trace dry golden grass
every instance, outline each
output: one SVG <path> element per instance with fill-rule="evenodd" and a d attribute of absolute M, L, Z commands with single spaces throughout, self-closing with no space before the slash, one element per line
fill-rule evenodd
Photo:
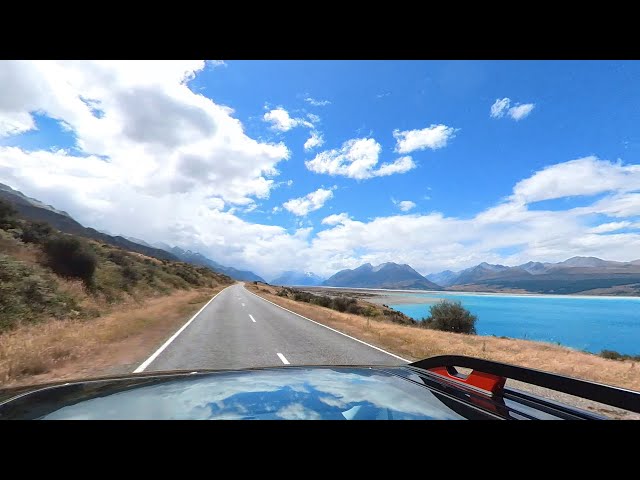
<path fill-rule="evenodd" d="M 595 355 L 552 344 L 523 340 L 459 334 L 432 330 L 380 321 L 356 315 L 338 312 L 330 309 L 293 300 L 275 295 L 276 289 L 260 285 L 258 291 L 253 284 L 245 284 L 254 292 L 286 308 L 410 360 L 416 360 L 438 355 L 450 354 L 470 356 L 519 365 L 636 390 L 640 390 L 640 366 L 639 362 L 609 360 Z"/>
<path fill-rule="evenodd" d="M 153 257 L 148 256 L 138 252 L 128 251 L 128 254 L 136 257 L 142 260 L 148 260 L 158 265 L 159 265 L 163 264 L 161 260 Z"/>
<path fill-rule="evenodd" d="M 116 371 L 118 366 L 127 366 L 139 363 L 155 348 L 170 335 L 217 292 L 226 286 L 178 292 L 165 296 L 149 299 L 143 302 L 130 301 L 117 306 L 117 311 L 92 320 L 54 320 L 35 325 L 23 326 L 0 336 L 0 386 L 38 383 L 64 378 L 88 377 Z M 65 288 L 78 289 L 76 282 L 65 282 Z"/>
<path fill-rule="evenodd" d="M 0 253 L 9 255 L 15 259 L 22 261 L 28 264 L 37 264 L 38 250 L 33 244 L 24 244 L 13 238 L 6 232 L 0 230 Z"/>

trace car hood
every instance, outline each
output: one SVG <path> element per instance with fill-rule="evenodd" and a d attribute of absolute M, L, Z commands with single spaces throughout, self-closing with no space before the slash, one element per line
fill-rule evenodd
<path fill-rule="evenodd" d="M 464 419 L 461 415 L 442 402 L 439 396 L 426 387 L 400 367 L 281 367 L 249 370 L 166 375 L 162 374 L 68 383 L 36 388 L 16 395 L 0 404 L 0 419 L 262 419 Z"/>

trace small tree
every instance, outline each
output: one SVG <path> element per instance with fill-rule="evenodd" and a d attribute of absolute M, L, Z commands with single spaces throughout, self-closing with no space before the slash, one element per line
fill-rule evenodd
<path fill-rule="evenodd" d="M 0 199 L 0 228 L 6 229 L 9 228 L 13 228 L 15 225 L 15 220 L 14 218 L 17 212 L 11 204 L 5 201 Z"/>
<path fill-rule="evenodd" d="M 66 277 L 80 278 L 88 285 L 92 284 L 93 277 L 97 264 L 97 259 L 95 255 L 85 243 L 74 237 L 57 235 L 49 237 L 44 243 L 43 248 L 46 255 L 47 264 L 56 274 Z"/>
<path fill-rule="evenodd" d="M 42 244 L 46 239 L 53 231 L 52 227 L 48 223 L 40 221 L 34 222 L 28 222 L 23 229 L 21 237 L 22 241 L 26 243 L 31 243 Z"/>
<path fill-rule="evenodd" d="M 433 329 L 458 333 L 472 334 L 476 334 L 475 324 L 477 317 L 463 307 L 460 301 L 443 300 L 430 307 L 430 316 L 425 319 L 426 326 Z"/>

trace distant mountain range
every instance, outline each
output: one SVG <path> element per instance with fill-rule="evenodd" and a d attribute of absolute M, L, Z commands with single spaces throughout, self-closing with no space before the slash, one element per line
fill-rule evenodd
<path fill-rule="evenodd" d="M 0 193 L 0 196 L 15 204 L 29 205 L 43 209 L 71 218 L 67 212 L 59 210 L 36 199 L 29 197 L 5 184 L 0 183 L 0 191 L 5 193 L 4 194 Z"/>
<path fill-rule="evenodd" d="M 640 259 L 628 262 L 607 261 L 596 257 L 585 257 L 577 256 L 558 263 L 529 262 L 513 267 L 485 263 L 457 272 L 447 271 L 426 275 L 431 281 L 435 281 L 450 290 L 497 291 L 519 291 L 535 293 L 551 293 L 566 294 L 583 292 L 604 294 L 609 293 L 625 293 L 629 294 L 640 293 Z"/>
<path fill-rule="evenodd" d="M 246 281 L 258 281 L 266 283 L 264 279 L 252 272 L 224 266 L 212 260 L 197 252 L 193 252 L 189 250 L 184 250 L 178 247 L 170 248 L 170 252 L 177 256 L 181 260 L 185 262 L 208 267 L 216 272 L 225 274 L 237 280 Z"/>
<path fill-rule="evenodd" d="M 447 286 L 452 284 L 455 280 L 458 275 L 459 274 L 450 270 L 446 270 L 441 272 L 427 275 L 424 277 L 429 280 L 441 286 Z"/>
<path fill-rule="evenodd" d="M 286 271 L 269 283 L 276 285 L 297 286 L 313 286 L 322 285 L 323 279 L 311 272 L 306 272 Z"/>
<path fill-rule="evenodd" d="M 10 202 L 21 216 L 29 220 L 46 222 L 56 229 L 62 232 L 81 236 L 119 247 L 129 251 L 140 253 L 147 256 L 165 260 L 180 261 L 208 267 L 217 272 L 225 274 L 238 280 L 251 281 L 264 281 L 261 277 L 249 271 L 245 271 L 221 265 L 196 252 L 187 251 L 165 244 L 154 246 L 141 239 L 119 235 L 111 235 L 82 225 L 71 217 L 67 212 L 61 211 L 36 199 L 29 197 L 18 191 L 6 185 L 0 183 L 0 198 Z"/>
<path fill-rule="evenodd" d="M 598 295 L 640 295 L 640 259 L 628 262 L 609 261 L 594 257 L 582 257 L 578 256 L 556 263 L 529 262 L 513 267 L 502 265 L 484 263 L 456 272 L 448 270 L 428 275 L 424 277 L 408 265 L 401 265 L 391 262 L 382 264 L 375 267 L 368 263 L 354 269 L 343 270 L 330 277 L 320 285 L 338 287 L 439 290 L 563 294 L 581 293 Z M 279 278 L 273 281 L 274 284 L 286 284 Z"/>
<path fill-rule="evenodd" d="M 327 286 L 346 287 L 402 289 L 442 290 L 442 287 L 432 282 L 421 275 L 408 265 L 389 262 L 374 267 L 369 262 L 355 269 L 346 269 L 338 272 L 321 284 Z"/>
<path fill-rule="evenodd" d="M 323 282 L 321 278 L 310 272 L 286 271 L 271 282 L 277 285 L 323 285 L 327 286 L 402 289 L 518 292 L 568 294 L 578 293 L 640 295 L 640 259 L 627 262 L 609 261 L 594 257 L 583 257 L 577 256 L 558 263 L 529 262 L 513 267 L 484 263 L 456 272 L 449 270 L 422 276 L 410 266 L 388 262 L 375 267 L 368 263 L 354 269 L 347 269 L 338 272 Z M 221 265 L 199 253 L 160 243 L 151 244 L 141 239 L 119 235 L 110 235 L 82 225 L 64 212 L 0 183 L 0 198 L 10 202 L 23 217 L 33 221 L 43 221 L 63 232 L 82 236 L 155 258 L 174 261 L 178 260 L 208 267 L 215 271 L 243 281 L 265 281 L 253 272 Z"/>

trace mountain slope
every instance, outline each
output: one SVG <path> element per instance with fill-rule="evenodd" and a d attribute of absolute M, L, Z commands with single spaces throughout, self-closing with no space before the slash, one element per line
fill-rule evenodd
<path fill-rule="evenodd" d="M 160 249 L 133 242 L 121 236 L 113 236 L 102 233 L 92 228 L 85 227 L 75 220 L 65 212 L 60 211 L 37 200 L 30 198 L 6 185 L 0 184 L 0 198 L 10 202 L 21 216 L 32 221 L 43 221 L 62 232 L 85 237 L 111 245 L 159 259 L 175 261 L 179 259 L 170 253 Z"/>
<path fill-rule="evenodd" d="M 476 266 L 461 271 L 455 280 L 455 285 L 473 283 L 483 279 L 495 277 L 509 269 L 509 267 L 501 265 L 492 265 L 484 262 Z"/>
<path fill-rule="evenodd" d="M 178 247 L 174 247 L 169 251 L 178 258 L 186 262 L 197 265 L 205 266 L 210 268 L 216 272 L 227 275 L 237 280 L 246 281 L 258 281 L 266 283 L 261 277 L 250 271 L 239 270 L 232 267 L 226 267 L 212 260 L 197 252 L 193 252 L 189 250 L 184 250 Z"/>
<path fill-rule="evenodd" d="M 306 272 L 286 271 L 276 278 L 269 282 L 274 285 L 299 286 L 316 286 L 322 284 L 323 279 L 311 272 Z"/>
<path fill-rule="evenodd" d="M 624 264 L 624 262 L 620 262 L 606 261 L 596 257 L 586 257 L 576 256 L 555 264 L 556 267 L 606 267 Z"/>
<path fill-rule="evenodd" d="M 545 272 L 549 264 L 545 264 L 540 262 L 536 262 L 530 261 L 517 267 L 533 275 L 541 274 Z"/>
<path fill-rule="evenodd" d="M 498 289 L 522 290 L 534 293 L 560 293 L 564 294 L 577 293 L 589 290 L 609 289 L 625 285 L 631 285 L 640 284 L 640 263 L 609 261 L 593 257 L 573 257 L 565 261 L 554 263 L 529 262 L 515 267 L 493 266 L 482 264 L 463 271 L 448 288 L 455 289 L 475 290 Z"/>
<path fill-rule="evenodd" d="M 430 281 L 421 275 L 408 265 L 401 265 L 389 262 L 374 267 L 369 263 L 362 265 L 354 270 L 346 269 L 336 273 L 324 282 L 323 285 L 328 286 L 374 288 L 409 289 L 442 290 L 442 287 Z"/>
<path fill-rule="evenodd" d="M 155 247 L 147 242 L 141 239 L 135 238 L 137 237 L 132 237 L 123 235 L 119 235 L 122 237 L 132 242 L 137 243 L 141 245 L 153 248 L 155 248 Z"/>
<path fill-rule="evenodd" d="M 64 216 L 71 217 L 67 212 L 59 210 L 50 205 L 45 204 L 39 200 L 29 197 L 7 185 L 0 183 L 0 192 L 5 192 L 5 194 L 11 195 L 15 197 L 14 202 L 19 203 L 26 205 L 30 205 L 35 207 L 45 209 Z"/>
<path fill-rule="evenodd" d="M 446 287 L 453 284 L 456 280 L 459 274 L 450 270 L 446 270 L 444 271 L 432 274 L 426 275 L 425 278 L 441 286 Z"/>

